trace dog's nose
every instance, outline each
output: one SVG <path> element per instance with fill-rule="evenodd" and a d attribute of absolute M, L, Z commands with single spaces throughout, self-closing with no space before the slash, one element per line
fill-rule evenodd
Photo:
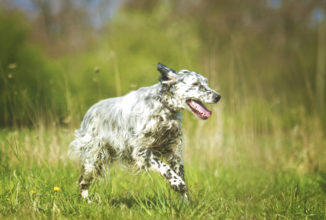
<path fill-rule="evenodd" d="M 214 94 L 213 101 L 214 99 L 214 103 L 216 103 L 221 99 L 221 95 L 217 94 Z"/>

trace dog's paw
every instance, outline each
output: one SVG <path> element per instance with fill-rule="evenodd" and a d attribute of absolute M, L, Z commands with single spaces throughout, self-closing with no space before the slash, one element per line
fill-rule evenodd
<path fill-rule="evenodd" d="M 187 193 L 183 193 L 185 194 L 182 194 L 182 202 L 187 205 L 190 205 L 191 203 L 188 197 Z"/>
<path fill-rule="evenodd" d="M 176 191 L 182 194 L 183 194 L 187 191 L 187 187 L 185 183 L 183 182 L 178 182 L 174 183 L 171 183 L 172 188 Z"/>

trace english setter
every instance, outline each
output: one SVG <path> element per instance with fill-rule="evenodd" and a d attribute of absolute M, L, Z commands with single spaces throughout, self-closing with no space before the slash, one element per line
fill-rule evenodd
<path fill-rule="evenodd" d="M 177 72 L 158 62 L 157 69 L 161 73 L 160 82 L 150 87 L 144 87 L 120 97 L 105 99 L 92 106 L 87 112 L 81 124 L 81 128 L 75 132 L 75 138 L 70 145 L 70 152 L 78 156 L 82 166 L 82 174 L 79 180 L 82 198 L 88 198 L 88 190 L 91 183 L 96 176 L 101 174 L 104 165 L 107 165 L 116 160 L 120 160 L 126 164 L 158 172 L 168 181 L 172 188 L 187 199 L 185 178 L 181 152 L 182 137 L 181 126 L 181 110 L 186 109 L 202 120 L 207 120 L 213 113 L 205 107 L 203 103 L 217 103 L 221 97 L 218 93 L 209 87 L 206 78 L 195 72 L 187 70 Z"/>

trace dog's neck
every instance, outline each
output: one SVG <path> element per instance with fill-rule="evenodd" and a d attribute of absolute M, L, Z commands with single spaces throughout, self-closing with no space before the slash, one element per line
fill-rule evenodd
<path fill-rule="evenodd" d="M 177 109 L 175 108 L 176 104 L 172 97 L 173 97 L 173 95 L 166 86 L 165 86 L 160 83 L 159 86 L 160 91 L 159 93 L 158 100 L 162 103 L 164 110 L 166 110 L 170 113 L 173 118 L 177 118 L 180 114 L 181 109 Z"/>

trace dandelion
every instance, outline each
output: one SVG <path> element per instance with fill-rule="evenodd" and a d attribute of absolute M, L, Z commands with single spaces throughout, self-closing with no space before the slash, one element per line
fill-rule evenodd
<path fill-rule="evenodd" d="M 56 192 L 60 191 L 60 187 L 56 186 L 54 186 L 53 190 Z"/>
<path fill-rule="evenodd" d="M 14 69 L 18 66 L 17 65 L 16 63 L 12 63 L 8 65 L 8 68 L 10 69 Z"/>
<path fill-rule="evenodd" d="M 31 190 L 30 193 L 30 195 L 32 195 L 36 193 L 36 191 L 35 190 Z"/>

